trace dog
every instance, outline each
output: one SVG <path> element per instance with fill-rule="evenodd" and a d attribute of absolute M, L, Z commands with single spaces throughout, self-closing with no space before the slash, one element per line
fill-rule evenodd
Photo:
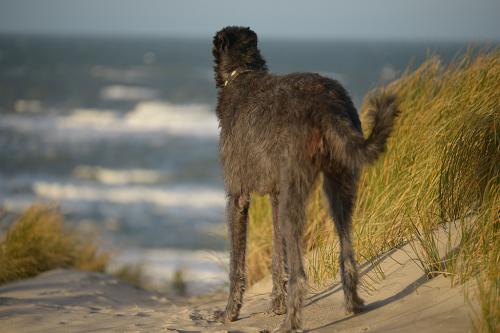
<path fill-rule="evenodd" d="M 294 332 L 302 330 L 302 308 L 307 286 L 302 259 L 301 241 L 305 218 L 305 204 L 314 182 L 322 172 L 324 181 L 323 187 L 340 241 L 340 269 L 347 312 L 359 313 L 363 308 L 363 301 L 357 293 L 358 277 L 351 237 L 351 217 L 356 195 L 356 184 L 362 167 L 375 161 L 383 151 L 399 111 L 395 95 L 382 91 L 372 96 L 367 117 L 373 124 L 371 134 L 365 139 L 357 112 L 346 90 L 335 80 L 311 73 L 294 73 L 286 75 L 270 74 L 258 47 L 257 35 L 250 28 L 229 26 L 216 33 L 213 39 L 213 50 L 215 78 L 218 95 L 216 111 L 220 128 L 220 141 L 219 150 L 227 201 L 226 213 L 230 246 L 230 288 L 226 310 L 214 312 L 215 320 L 222 322 L 234 321 L 238 317 L 246 284 L 245 259 L 248 213 L 251 192 L 270 195 L 273 212 L 272 293 L 271 310 L 277 314 L 287 314 L 277 332 Z"/>

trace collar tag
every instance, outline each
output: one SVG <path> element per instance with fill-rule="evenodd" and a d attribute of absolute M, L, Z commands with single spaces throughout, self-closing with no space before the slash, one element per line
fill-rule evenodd
<path fill-rule="evenodd" d="M 244 70 L 240 72 L 236 71 L 238 70 L 233 70 L 230 74 L 227 80 L 224 81 L 224 87 L 225 87 L 233 80 L 239 75 L 244 73 L 251 72 L 255 72 L 255 70 L 254 70 L 246 69 L 248 70 Z"/>
<path fill-rule="evenodd" d="M 233 76 L 237 75 L 237 70 L 233 70 L 230 75 L 228 79 L 226 81 L 225 79 L 224 86 L 227 86 L 229 82 Z"/>

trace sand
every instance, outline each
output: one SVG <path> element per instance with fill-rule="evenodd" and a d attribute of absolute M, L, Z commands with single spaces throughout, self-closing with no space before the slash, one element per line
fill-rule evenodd
<path fill-rule="evenodd" d="M 68 270 L 53 270 L 33 278 L 0 286 L 0 333 L 19 332 L 244 332 L 263 332 L 270 331 L 277 326 L 283 317 L 267 313 L 270 299 L 271 282 L 268 278 L 255 285 L 247 292 L 239 320 L 228 324 L 215 323 L 208 320 L 213 310 L 224 308 L 226 295 L 222 293 L 182 300 L 168 300 L 162 295 L 135 288 L 109 275 Z M 346 315 L 343 308 L 343 294 L 338 282 L 318 292 L 310 292 L 307 298 L 304 313 L 306 332 L 459 332 L 471 331 L 472 305 L 465 300 L 462 287 L 451 288 L 449 279 L 441 276 L 428 280 L 416 262 L 410 258 L 412 251 L 411 246 L 407 245 L 381 256 L 379 260 L 385 275 L 383 280 L 372 284 L 370 293 L 365 287 L 360 293 L 367 303 L 366 311 L 358 315 Z M 361 270 L 364 281 L 370 281 L 376 274 L 370 265 L 363 264 Z"/>

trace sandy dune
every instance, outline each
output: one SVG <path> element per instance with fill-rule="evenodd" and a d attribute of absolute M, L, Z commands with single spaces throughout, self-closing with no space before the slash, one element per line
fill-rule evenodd
<path fill-rule="evenodd" d="M 215 308 L 222 308 L 225 303 L 225 294 L 219 294 L 172 302 L 159 295 L 134 288 L 108 275 L 67 270 L 56 270 L 42 274 L 38 277 L 0 286 L 0 332 L 168 332 L 265 332 L 276 327 L 283 317 L 266 313 L 269 302 L 270 280 L 265 280 L 252 287 L 247 294 L 239 321 L 224 325 L 205 320 Z M 379 259 L 386 277 L 369 294 L 365 289 L 361 293 L 367 304 L 367 311 L 354 317 L 344 314 L 342 289 L 337 283 L 317 293 L 309 293 L 304 314 L 306 332 L 465 332 L 470 331 L 471 306 L 465 300 L 461 288 L 450 288 L 449 280 L 441 276 L 427 281 L 418 265 L 407 256 L 411 251 L 408 245 L 400 249 L 391 251 Z M 368 264 L 361 268 L 364 280 L 375 274 Z"/>

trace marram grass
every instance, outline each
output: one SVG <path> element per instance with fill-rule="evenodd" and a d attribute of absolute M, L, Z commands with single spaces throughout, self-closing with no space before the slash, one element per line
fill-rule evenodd
<path fill-rule="evenodd" d="M 109 255 L 100 251 L 95 243 L 85 239 L 75 231 L 68 228 L 64 225 L 62 215 L 55 209 L 48 207 L 35 205 L 23 212 L 0 239 L 0 284 L 19 279 L 31 277 L 48 270 L 59 268 L 66 268 L 70 267 L 87 271 L 104 271 L 108 262 Z"/>
<path fill-rule="evenodd" d="M 476 326 L 479 331 L 493 332 L 499 329 L 500 227 L 500 49 L 494 49 L 477 52 L 470 52 L 450 65 L 444 66 L 437 57 L 432 57 L 413 71 L 404 73 L 399 79 L 385 88 L 397 93 L 402 113 L 396 123 L 395 130 L 387 145 L 387 152 L 373 165 L 365 169 L 359 182 L 358 196 L 353 218 L 353 238 L 359 262 L 372 260 L 377 256 L 412 239 L 419 241 L 420 252 L 416 256 L 422 268 L 430 277 L 443 273 L 451 278 L 452 284 L 460 284 L 475 277 L 480 283 L 478 294 L 481 306 Z M 303 240 L 306 255 L 305 259 L 310 283 L 319 286 L 331 282 L 337 274 L 338 264 L 337 238 L 326 210 L 326 204 L 318 184 L 308 203 L 306 233 Z M 267 199 L 254 196 L 250 212 L 248 269 L 250 284 L 270 273 L 270 255 L 272 243 L 271 211 Z M 457 223 L 461 236 L 459 246 L 446 258 L 440 258 L 433 233 L 441 223 Z M 375 269 L 381 278 L 384 274 L 375 264 Z M 368 287 L 370 281 L 363 281 Z M 370 128 L 365 128 L 366 135 Z"/>

